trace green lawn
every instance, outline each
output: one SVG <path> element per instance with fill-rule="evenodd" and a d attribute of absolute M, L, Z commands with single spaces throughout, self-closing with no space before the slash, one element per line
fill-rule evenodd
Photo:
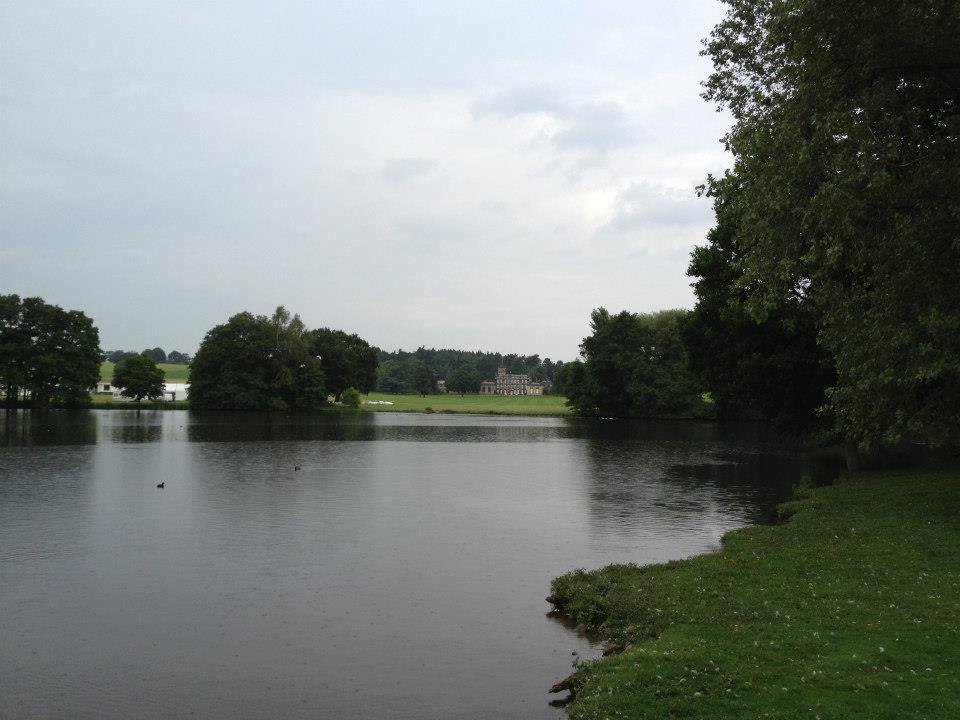
<path fill-rule="evenodd" d="M 462 397 L 455 393 L 424 396 L 414 395 L 394 395 L 379 393 L 371 393 L 364 399 L 369 402 L 360 407 L 365 411 L 422 412 L 430 410 L 441 412 L 484 414 L 535 415 L 564 415 L 569 414 L 564 397 L 552 395 L 544 396 L 512 396 L 466 395 Z M 388 405 L 369 404 L 370 401 L 388 401 L 394 404 Z"/>
<path fill-rule="evenodd" d="M 158 367 L 165 371 L 165 382 L 175 382 L 179 383 L 186 382 L 189 370 L 189 366 L 184 364 L 158 363 Z M 114 365 L 112 362 L 106 361 L 101 364 L 100 373 L 100 382 L 108 382 L 112 381 Z"/>
<path fill-rule="evenodd" d="M 809 498 L 784 506 L 793 519 L 781 526 L 749 528 L 729 533 L 720 552 L 657 566 L 612 566 L 591 572 L 577 571 L 554 580 L 552 598 L 578 621 L 634 644 L 626 652 L 583 665 L 578 673 L 579 694 L 568 710 L 572 718 L 826 718 L 845 719 L 960 718 L 960 467 L 852 475 L 836 485 L 815 490 Z"/>

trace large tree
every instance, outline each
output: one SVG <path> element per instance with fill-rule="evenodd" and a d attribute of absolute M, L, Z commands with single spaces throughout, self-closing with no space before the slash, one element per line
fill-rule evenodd
<path fill-rule="evenodd" d="M 138 404 L 144 398 L 156 399 L 164 393 L 164 371 L 158 367 L 154 357 L 145 353 L 124 359 L 114 367 L 113 384 L 120 388 L 121 395 L 134 399 Z"/>
<path fill-rule="evenodd" d="M 767 418 L 782 430 L 794 433 L 810 433 L 822 428 L 825 417 L 821 413 L 826 401 L 826 390 L 835 380 L 832 360 L 818 343 L 815 308 L 809 297 L 785 299 L 778 307 L 769 307 L 763 319 L 757 319 L 748 311 L 749 291 L 737 285 L 740 254 L 732 238 L 739 224 L 731 198 L 714 197 L 717 225 L 709 232 L 707 245 L 695 248 L 688 271 L 695 279 L 696 307 L 683 325 L 683 338 L 694 369 L 712 394 L 720 418 Z"/>
<path fill-rule="evenodd" d="M 7 402 L 16 402 L 24 393 L 33 405 L 81 405 L 89 402 L 89 393 L 98 380 L 102 354 L 99 348 L 99 334 L 91 319 L 79 311 L 67 311 L 57 306 L 48 304 L 38 297 L 21 299 L 15 295 L 0 296 L 0 383 Z"/>
<path fill-rule="evenodd" d="M 339 401 L 343 390 L 349 387 L 355 388 L 362 393 L 368 393 L 376 386 L 379 349 L 371 346 L 357 335 L 327 328 L 321 328 L 308 332 L 308 341 L 311 354 L 319 359 L 325 375 L 327 389 Z"/>
<path fill-rule="evenodd" d="M 414 370 L 412 379 L 413 389 L 422 396 L 431 394 L 437 391 L 435 376 L 426 363 L 421 362 L 416 365 Z"/>
<path fill-rule="evenodd" d="M 592 334 L 583 340 L 581 348 L 584 359 L 581 372 L 574 366 L 564 373 L 564 390 L 570 405 L 581 414 L 624 417 L 679 416 L 701 415 L 704 411 L 701 384 L 691 371 L 680 331 L 689 312 L 681 310 L 668 310 L 650 314 L 635 314 L 624 311 L 612 316 L 605 308 L 598 308 L 591 315 Z"/>
<path fill-rule="evenodd" d="M 224 324 L 216 326 L 207 333 L 190 366 L 190 399 L 191 407 L 217 409 L 297 409 L 317 407 L 325 402 L 326 394 L 323 373 L 319 361 L 311 353 L 304 326 L 298 316 L 292 316 L 280 306 L 272 317 L 255 316 L 247 312 L 236 314 Z"/>
<path fill-rule="evenodd" d="M 706 50 L 715 65 L 704 95 L 729 109 L 735 122 L 725 141 L 735 160 L 731 173 L 710 182 L 715 195 L 732 198 L 739 221 L 732 240 L 738 254 L 736 286 L 749 292 L 748 311 L 761 321 L 788 302 L 808 304 L 816 322 L 818 343 L 834 361 L 837 377 L 828 397 L 837 428 L 847 440 L 866 446 L 909 440 L 938 443 L 957 437 L 960 418 L 960 194 L 960 4 L 954 0 L 849 0 L 727 0 L 728 13 L 709 38 Z"/>
<path fill-rule="evenodd" d="M 446 384 L 447 390 L 460 393 L 462 397 L 466 393 L 474 393 L 479 392 L 481 382 L 481 378 L 478 372 L 471 368 L 464 367 L 453 371 L 447 379 Z"/>

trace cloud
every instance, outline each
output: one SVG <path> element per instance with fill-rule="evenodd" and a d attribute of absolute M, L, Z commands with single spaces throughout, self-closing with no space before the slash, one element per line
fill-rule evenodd
<path fill-rule="evenodd" d="M 557 149 L 603 154 L 613 150 L 636 146 L 645 140 L 646 133 L 621 103 L 607 99 L 571 99 L 556 89 L 544 86 L 528 86 L 503 90 L 475 101 L 472 111 L 475 118 L 496 117 L 511 118 L 540 115 L 551 121 L 545 132 L 550 141 Z"/>
<path fill-rule="evenodd" d="M 629 232 L 649 228 L 674 228 L 683 229 L 709 226 L 712 216 L 709 202 L 696 196 L 692 187 L 688 190 L 682 190 L 644 181 L 632 183 L 617 194 L 613 214 L 605 229 L 616 232 Z"/>
<path fill-rule="evenodd" d="M 438 165 L 437 161 L 432 159 L 416 157 L 401 157 L 388 160 L 383 166 L 382 175 L 385 180 L 392 183 L 402 183 L 414 177 L 428 173 Z"/>

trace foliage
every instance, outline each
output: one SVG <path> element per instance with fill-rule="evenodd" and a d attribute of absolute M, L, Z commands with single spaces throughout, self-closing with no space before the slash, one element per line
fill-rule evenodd
<path fill-rule="evenodd" d="M 554 384 L 554 391 L 558 394 L 569 397 L 578 395 L 579 389 L 585 384 L 585 374 L 583 361 L 575 360 L 564 364 L 556 374 Z"/>
<path fill-rule="evenodd" d="M 25 394 L 33 405 L 80 405 L 88 403 L 90 391 L 98 381 L 101 356 L 98 331 L 90 318 L 80 311 L 66 311 L 37 297 L 20 299 L 18 295 L 0 295 L 0 388 L 7 403 L 15 403 Z"/>
<path fill-rule="evenodd" d="M 139 353 L 133 351 L 117 350 L 108 350 L 104 352 L 104 357 L 106 361 L 116 364 L 129 357 L 133 357 L 139 354 Z"/>
<path fill-rule="evenodd" d="M 461 393 L 461 396 L 467 393 L 476 393 L 480 391 L 481 378 L 479 374 L 474 368 L 464 367 L 453 371 L 446 380 L 446 386 L 449 391 Z"/>
<path fill-rule="evenodd" d="M 702 388 L 691 371 L 681 335 L 681 327 L 688 313 L 681 310 L 670 310 L 649 314 L 635 314 L 624 311 L 614 316 L 602 307 L 591 314 L 592 334 L 583 340 L 581 347 L 584 361 L 579 382 L 571 382 L 565 377 L 564 387 L 571 406 L 580 414 L 625 417 L 678 416 L 695 416 L 703 413 Z"/>
<path fill-rule="evenodd" d="M 379 349 L 371 346 L 356 334 L 348 334 L 341 330 L 332 330 L 328 328 L 320 328 L 307 333 L 311 355 L 319 358 L 326 380 L 327 389 L 339 401 L 344 390 L 349 387 L 354 387 L 364 394 L 375 388 Z"/>
<path fill-rule="evenodd" d="M 709 38 L 706 51 L 715 64 L 704 95 L 730 109 L 736 122 L 725 140 L 736 161 L 730 174 L 710 181 L 714 195 L 732 199 L 739 219 L 732 240 L 738 253 L 736 286 L 748 292 L 749 311 L 760 320 L 789 301 L 810 302 L 817 325 L 817 339 L 835 364 L 837 378 L 828 396 L 838 431 L 865 446 L 909 440 L 938 443 L 955 438 L 960 430 L 960 261 L 960 194 L 960 42 L 960 5 L 954 0 L 856 0 L 844 4 L 821 0 L 728 0 L 729 12 Z"/>
<path fill-rule="evenodd" d="M 733 240 L 739 220 L 730 197 L 718 196 L 713 199 L 718 223 L 708 236 L 708 245 L 695 248 L 688 271 L 695 278 L 696 308 L 683 325 L 683 340 L 689 354 L 692 368 L 710 390 L 722 418 L 764 417 L 773 421 L 779 429 L 796 433 L 813 431 L 817 426 L 817 412 L 826 402 L 826 389 L 836 380 L 831 358 L 817 343 L 817 328 L 815 312 L 811 298 L 792 298 L 768 309 L 764 317 L 759 320 L 748 311 L 749 292 L 737 286 L 739 253 Z"/>
<path fill-rule="evenodd" d="M 413 378 L 413 389 L 423 397 L 436 391 L 436 378 L 431 370 L 426 364 L 421 362 L 415 367 Z"/>
<path fill-rule="evenodd" d="M 190 405 L 194 408 L 255 410 L 260 409 L 297 409 L 318 407 L 326 402 L 324 375 L 318 359 L 311 354 L 306 330 L 298 315 L 292 317 L 281 305 L 271 318 L 244 312 L 233 316 L 225 324 L 216 326 L 207 333 L 190 367 Z"/>
<path fill-rule="evenodd" d="M 361 393 L 356 388 L 348 387 L 341 393 L 341 401 L 344 406 L 355 408 L 359 407 L 361 403 Z"/>
<path fill-rule="evenodd" d="M 158 366 L 153 357 L 145 352 L 140 355 L 124 359 L 114 367 L 113 383 L 121 388 L 121 395 L 135 399 L 138 403 L 144 398 L 154 399 L 160 397 L 164 390 L 164 372 Z"/>
<path fill-rule="evenodd" d="M 793 517 L 786 525 L 748 528 L 727 534 L 719 552 L 657 566 L 614 565 L 590 572 L 580 570 L 553 580 L 553 597 L 573 619 L 633 645 L 625 652 L 579 667 L 578 698 L 567 710 L 572 718 L 626 717 L 771 718 L 815 717 L 872 720 L 879 717 L 948 719 L 960 716 L 960 696 L 956 692 L 960 652 L 956 619 L 960 613 L 960 544 L 958 467 L 933 470 L 858 475 L 838 484 L 813 490 L 810 497 L 785 508 Z"/>
<path fill-rule="evenodd" d="M 191 360 L 190 354 L 174 350 L 164 354 L 163 348 L 155 348 L 151 350 L 145 350 L 144 352 L 151 356 L 159 364 L 189 364 Z M 124 350 L 105 350 L 104 355 L 106 360 L 113 363 L 117 363 L 129 357 L 133 357 L 141 353 Z"/>
<path fill-rule="evenodd" d="M 461 369 L 473 369 L 481 379 L 494 379 L 498 368 L 502 365 L 511 373 L 530 375 L 531 381 L 553 382 L 556 374 L 563 365 L 562 361 L 553 361 L 549 358 L 541 359 L 538 354 L 530 355 L 504 354 L 480 351 L 467 351 L 447 349 L 420 348 L 413 352 L 399 350 L 389 353 L 383 351 L 379 352 L 380 364 L 377 373 L 376 387 L 380 392 L 415 393 L 414 376 L 419 363 L 426 364 L 436 378 L 447 380 L 447 387 L 454 372 Z"/>

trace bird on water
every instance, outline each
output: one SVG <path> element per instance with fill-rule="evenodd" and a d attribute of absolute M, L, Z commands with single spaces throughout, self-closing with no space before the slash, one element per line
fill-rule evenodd
<path fill-rule="evenodd" d="M 156 487 L 160 489 L 164 489 L 165 485 L 165 481 L 161 481 L 163 482 L 158 483 Z"/>

